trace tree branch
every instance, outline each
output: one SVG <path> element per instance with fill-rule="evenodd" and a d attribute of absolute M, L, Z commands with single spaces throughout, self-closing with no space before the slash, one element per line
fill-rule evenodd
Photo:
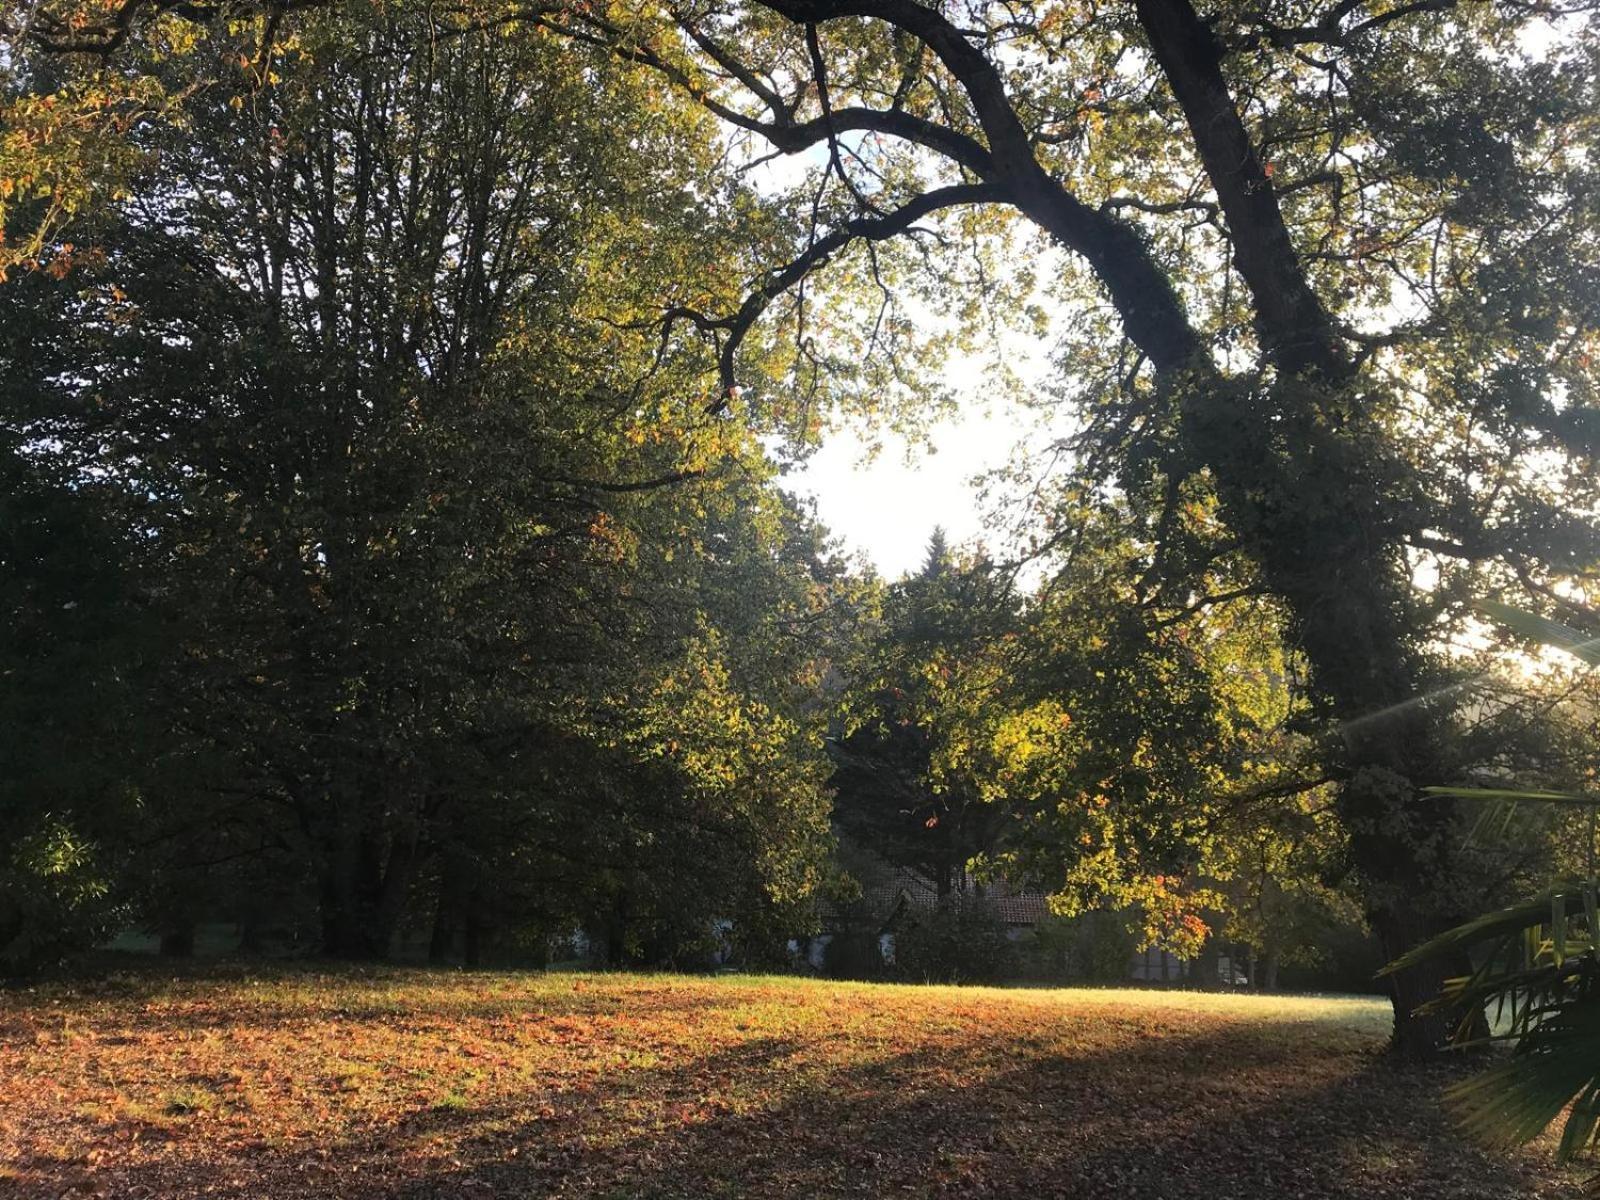
<path fill-rule="evenodd" d="M 727 330 L 728 336 L 721 349 L 719 366 L 722 394 L 709 410 L 715 414 L 725 410 L 736 389 L 734 359 L 740 345 L 769 304 L 855 240 L 882 241 L 901 235 L 921 219 L 946 208 L 1005 201 L 1006 192 L 995 184 L 953 184 L 918 195 L 901 207 L 881 215 L 860 217 L 847 221 L 809 246 L 803 253 L 769 275 L 765 283 L 750 294 L 732 317 L 713 322 L 717 328 Z"/>
<path fill-rule="evenodd" d="M 1136 0 L 1137 14 L 1155 56 L 1187 120 L 1193 139 L 1227 220 L 1235 262 L 1256 303 L 1256 325 L 1263 346 L 1281 368 L 1292 374 L 1318 373 L 1332 383 L 1348 379 L 1353 371 L 1332 319 L 1304 275 L 1268 175 L 1234 103 L 1221 70 L 1221 47 L 1188 0 Z"/>

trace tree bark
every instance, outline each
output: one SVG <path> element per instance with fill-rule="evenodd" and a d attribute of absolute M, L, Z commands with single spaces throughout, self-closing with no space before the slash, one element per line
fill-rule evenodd
<path fill-rule="evenodd" d="M 449 961 L 454 952 L 459 914 L 458 890 L 448 872 L 441 882 L 430 937 L 428 959 L 431 964 L 441 965 Z"/>
<path fill-rule="evenodd" d="M 1424 1014 L 1416 1010 L 1439 995 L 1446 980 L 1469 971 L 1471 965 L 1439 958 L 1428 961 L 1411 970 L 1389 976 L 1391 1001 L 1394 1013 L 1394 1029 L 1391 1040 L 1391 1050 L 1402 1058 L 1423 1061 L 1436 1057 L 1448 1045 L 1459 1018 L 1440 1013 Z M 1386 960 L 1390 961 L 1439 931 L 1439 923 L 1426 923 L 1419 914 L 1398 905 L 1387 907 L 1373 917 L 1372 922 Z M 1475 1028 L 1482 1027 L 1481 1013 L 1474 1021 Z"/>
<path fill-rule="evenodd" d="M 195 952 L 196 928 L 193 922 L 182 922 L 162 930 L 159 943 L 159 952 L 161 956 L 171 958 L 192 958 Z"/>

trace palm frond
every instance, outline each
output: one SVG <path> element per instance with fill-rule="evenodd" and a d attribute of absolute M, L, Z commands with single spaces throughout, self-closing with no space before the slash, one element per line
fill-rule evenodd
<path fill-rule="evenodd" d="M 1567 651 L 1590 665 L 1600 666 L 1600 639 L 1548 618 L 1495 601 L 1484 601 L 1479 604 L 1480 610 L 1524 637 Z"/>
<path fill-rule="evenodd" d="M 1562 1006 L 1541 1022 L 1522 1040 L 1513 1056 L 1504 1063 L 1449 1088 L 1447 1098 L 1469 1132 L 1490 1145 L 1509 1147 L 1531 1141 L 1557 1120 L 1570 1103 L 1574 1106 L 1563 1129 L 1557 1157 L 1564 1162 L 1591 1146 L 1600 1116 L 1600 1000 L 1592 998 Z"/>
<path fill-rule="evenodd" d="M 1592 805 L 1597 802 L 1594 797 L 1572 792 L 1486 788 L 1459 786 L 1430 786 L 1420 790 L 1426 794 L 1467 799 L 1520 803 L 1525 802 L 1542 802 L 1581 806 Z"/>
<path fill-rule="evenodd" d="M 1565 1162 L 1594 1145 L 1600 1132 L 1600 890 L 1592 860 L 1596 798 L 1570 792 L 1483 787 L 1430 787 L 1425 792 L 1482 802 L 1471 838 L 1501 818 L 1503 833 L 1520 805 L 1532 802 L 1589 807 L 1590 879 L 1558 883 L 1535 897 L 1464 923 L 1409 951 L 1383 969 L 1385 975 L 1428 961 L 1476 951 L 1472 972 L 1447 981 L 1439 997 L 1423 1006 L 1423 1012 L 1460 1012 L 1456 1043 L 1512 1042 L 1511 1056 L 1485 1072 L 1453 1086 L 1447 1095 L 1468 1131 L 1491 1144 L 1510 1148 L 1538 1137 L 1570 1107 L 1558 1148 L 1558 1159 Z M 1547 618 L 1495 602 L 1484 602 L 1481 610 L 1518 634 L 1572 654 L 1590 665 L 1600 666 L 1600 640 Z M 1493 1012 L 1488 1035 L 1481 1032 L 1481 1018 Z M 1590 1194 L 1600 1198 L 1599 1176 L 1589 1184 Z"/>
<path fill-rule="evenodd" d="M 1485 914 L 1447 931 L 1420 945 L 1383 967 L 1378 973 L 1381 978 L 1507 933 L 1518 933 L 1529 928 L 1539 928 L 1555 902 L 1569 897 L 1578 898 L 1589 885 L 1582 882 L 1563 882 L 1532 898 L 1512 906 Z"/>

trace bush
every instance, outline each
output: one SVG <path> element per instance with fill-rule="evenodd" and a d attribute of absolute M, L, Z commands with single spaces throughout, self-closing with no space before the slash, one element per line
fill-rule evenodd
<path fill-rule="evenodd" d="M 886 971 L 877 933 L 869 929 L 847 929 L 834 933 L 823 949 L 822 972 L 830 978 L 865 980 L 881 978 Z"/>
<path fill-rule="evenodd" d="M 49 822 L 21 839 L 8 860 L 0 859 L 0 979 L 24 978 L 90 946 L 104 934 L 112 917 L 106 881 L 98 870 L 92 847 L 63 823 Z"/>
<path fill-rule="evenodd" d="M 1019 955 L 1008 937 L 1006 925 L 982 899 L 958 897 L 943 901 L 931 911 L 919 913 L 895 935 L 895 965 L 898 974 L 907 979 L 924 982 L 963 983 L 994 982 L 1014 977 L 1019 969 Z"/>
<path fill-rule="evenodd" d="M 1093 911 L 1069 918 L 1051 915 L 1042 919 L 1027 936 L 1014 944 L 1018 959 L 1018 976 L 1032 981 L 1058 983 L 1076 980 L 1103 983 L 1121 982 L 1127 980 L 1129 963 L 1136 951 L 1137 941 L 1123 917 L 1115 913 Z"/>
<path fill-rule="evenodd" d="M 1074 954 L 1075 966 L 1082 978 L 1093 982 L 1110 983 L 1126 982 L 1129 977 L 1129 966 L 1140 941 L 1129 928 L 1126 920 L 1117 913 L 1091 912 L 1079 919 L 1078 939 Z"/>
<path fill-rule="evenodd" d="M 1028 934 L 1014 943 L 1018 957 L 1020 977 L 1033 981 L 1057 983 L 1069 980 L 1077 973 L 1079 931 L 1076 922 L 1048 914 L 1038 922 Z"/>

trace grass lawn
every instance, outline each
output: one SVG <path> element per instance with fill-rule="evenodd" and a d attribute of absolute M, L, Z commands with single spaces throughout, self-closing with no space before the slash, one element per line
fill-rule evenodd
<path fill-rule="evenodd" d="M 1454 1137 L 1437 1104 L 1445 1070 L 1399 1071 L 1380 1059 L 1387 1005 L 1359 998 L 1274 998 L 1135 991 L 914 988 L 782 979 L 563 974 L 313 973 L 208 974 L 178 982 L 134 975 L 95 985 L 0 994 L 0 1195 L 55 1197 L 637 1197 L 942 1197 L 1452 1200 L 1574 1195 L 1573 1183 L 1529 1159 L 1483 1154 Z"/>

